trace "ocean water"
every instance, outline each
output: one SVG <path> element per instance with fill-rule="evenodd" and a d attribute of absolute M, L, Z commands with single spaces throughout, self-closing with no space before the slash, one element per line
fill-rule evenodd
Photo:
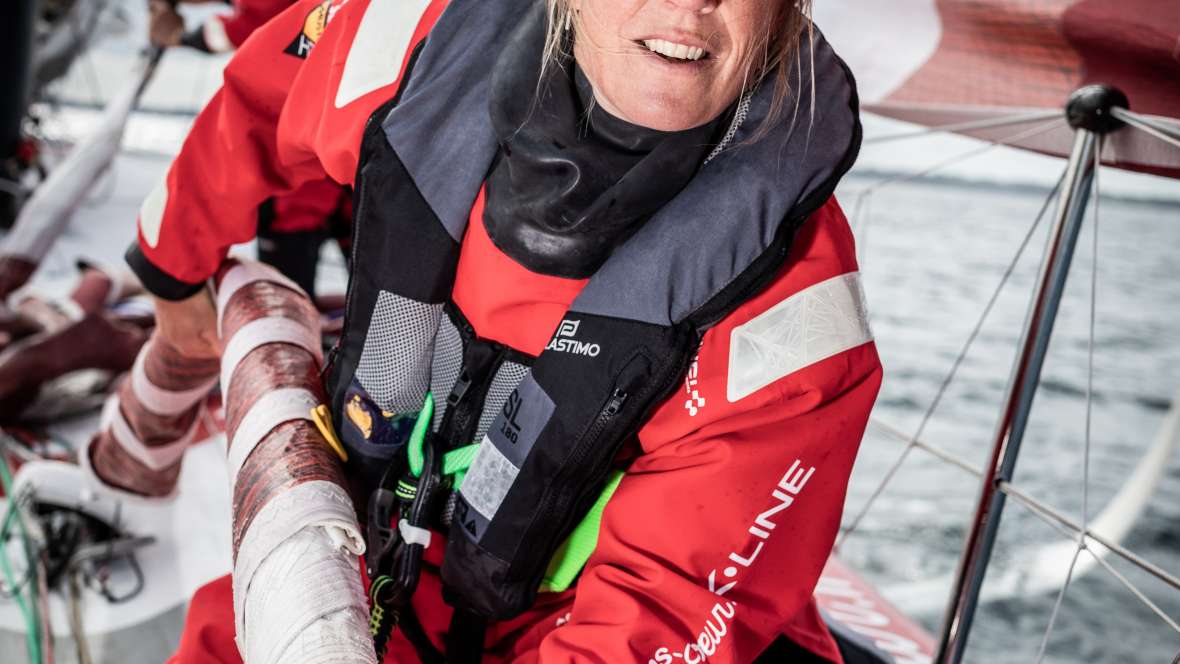
<path fill-rule="evenodd" d="M 859 195 L 880 177 L 852 175 L 839 192 L 854 225 L 873 327 L 887 375 L 873 416 L 912 434 L 1040 208 L 1048 189 L 919 180 L 886 187 L 865 198 Z M 1092 520 L 1120 488 L 1154 438 L 1180 384 L 1180 288 L 1174 252 L 1180 245 L 1180 201 L 1106 200 L 1100 201 L 1089 501 Z M 916 449 L 857 530 L 845 543 L 840 553 L 935 634 L 974 508 L 980 485 L 972 476 Z M 1085 418 L 1093 220 L 1086 220 L 1013 484 L 1080 521 L 1083 498 Z M 922 437 L 980 467 L 986 459 L 1045 239 L 1046 220 L 1037 232 Z M 1009 499 L 984 592 L 999 596 L 984 603 L 978 612 L 966 659 L 972 662 L 1035 662 L 1063 574 L 1020 576 L 1042 548 L 1065 538 L 1022 507 Z M 1180 636 L 1099 566 L 1072 580 L 1047 646 L 1046 662 L 1171 662 L 1180 650 Z M 1144 513 L 1135 521 L 1123 544 L 1165 570 L 1180 574 L 1180 460 L 1173 456 Z M 846 523 L 863 504 L 905 445 L 870 427 L 856 465 L 846 511 Z M 1180 593 L 1116 558 L 1107 559 L 1172 618 L 1180 618 Z"/>

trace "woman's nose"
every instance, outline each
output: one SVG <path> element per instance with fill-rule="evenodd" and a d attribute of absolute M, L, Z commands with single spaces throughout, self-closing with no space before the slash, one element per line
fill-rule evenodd
<path fill-rule="evenodd" d="M 680 8 L 702 14 L 708 14 L 715 10 L 718 4 L 718 0 L 666 0 L 671 4 Z"/>

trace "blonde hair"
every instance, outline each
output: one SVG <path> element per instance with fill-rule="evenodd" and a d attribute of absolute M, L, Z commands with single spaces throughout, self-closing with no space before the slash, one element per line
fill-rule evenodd
<path fill-rule="evenodd" d="M 803 81 L 803 44 L 806 36 L 811 99 L 814 102 L 814 32 L 811 16 L 811 0 L 768 0 L 774 7 L 775 16 L 764 22 L 766 28 L 758 37 L 746 57 L 742 87 L 738 98 L 749 94 L 761 86 L 772 72 L 774 88 L 768 115 L 748 140 L 757 140 L 777 121 L 790 97 L 795 96 L 794 111 L 798 112 L 800 99 L 791 89 L 792 66 L 799 81 Z M 565 52 L 566 36 L 562 33 L 577 26 L 579 18 L 574 8 L 574 0 L 546 0 L 548 23 L 543 53 L 542 76 L 548 67 L 558 65 L 573 54 Z M 809 106 L 814 115 L 814 103 Z"/>

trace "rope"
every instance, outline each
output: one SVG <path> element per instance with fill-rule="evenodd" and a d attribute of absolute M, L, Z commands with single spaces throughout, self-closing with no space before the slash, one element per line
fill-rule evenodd
<path fill-rule="evenodd" d="M 921 436 L 961 366 L 1019 261 L 1044 217 L 1064 179 L 1064 174 L 1053 187 L 1021 242 L 1014 256 L 1007 266 L 984 308 L 926 410 L 914 434 L 908 439 L 907 444 L 848 526 L 841 534 L 834 547 L 837 551 L 846 539 L 855 531 L 897 473 Z"/>

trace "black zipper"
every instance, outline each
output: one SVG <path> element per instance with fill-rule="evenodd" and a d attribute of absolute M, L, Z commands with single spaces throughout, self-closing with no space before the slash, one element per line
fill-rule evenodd
<path fill-rule="evenodd" d="M 571 460 L 555 478 L 550 487 L 559 487 L 566 483 L 570 473 L 583 468 L 586 459 L 598 446 L 598 440 L 614 419 L 620 414 L 632 395 L 626 391 L 638 376 L 627 381 L 624 376 L 631 365 L 643 356 L 637 354 L 623 369 L 595 419 L 580 437 L 578 445 L 571 456 Z M 559 500 L 550 500 L 549 495 L 541 496 L 542 511 L 535 523 L 547 523 L 555 514 L 564 515 L 559 528 L 555 529 L 545 546 L 537 549 L 547 556 L 556 548 L 556 544 L 572 529 L 574 522 L 583 515 L 573 513 L 569 506 L 584 503 L 587 497 L 600 488 L 610 471 L 609 464 L 603 464 L 581 491 L 571 497 L 566 494 L 561 495 Z M 665 379 L 656 386 L 640 390 L 636 395 L 642 404 L 653 395 L 663 395 L 677 382 L 687 369 L 693 353 L 685 352 L 678 366 L 670 367 Z M 652 406 L 648 403 L 645 412 L 639 414 L 618 439 L 620 443 L 626 440 L 639 429 L 635 422 L 643 423 L 646 419 L 646 412 Z M 532 572 L 536 570 L 521 570 L 519 564 L 514 564 L 507 572 L 507 578 L 519 580 L 521 571 Z M 606 452 L 613 456 L 617 451 L 617 445 Z M 522 540 L 529 539 L 526 533 Z"/>

